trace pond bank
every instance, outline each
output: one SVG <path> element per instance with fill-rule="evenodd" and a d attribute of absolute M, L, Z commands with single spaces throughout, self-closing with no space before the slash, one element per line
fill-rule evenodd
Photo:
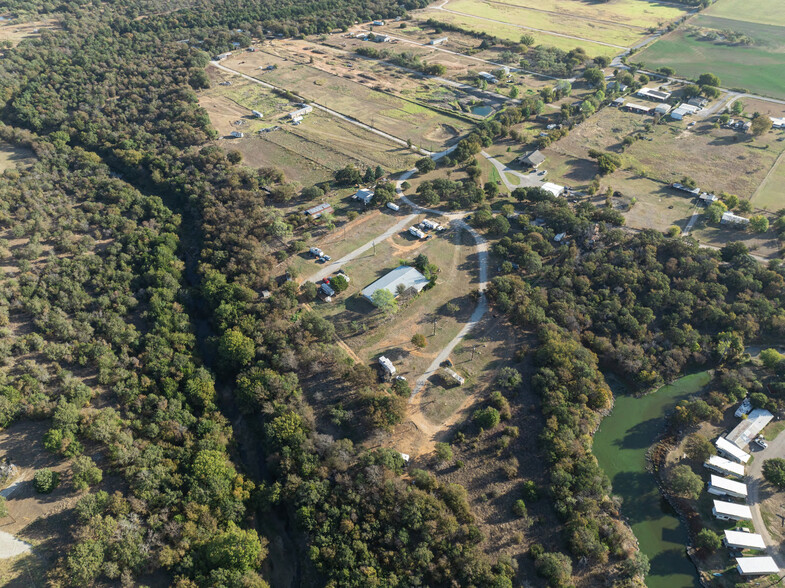
<path fill-rule="evenodd" d="M 650 588 L 693 588 L 700 585 L 696 570 L 686 553 L 688 534 L 685 526 L 665 499 L 660 494 L 655 476 L 647 470 L 647 452 L 664 430 L 666 416 L 678 402 L 699 392 L 711 379 L 710 372 L 706 371 L 686 376 L 646 396 L 638 398 L 628 395 L 618 385 L 614 385 L 615 405 L 612 414 L 604 419 L 594 438 L 593 452 L 613 484 L 613 494 L 620 496 L 623 501 L 621 510 L 639 541 L 641 551 L 650 558 L 651 570 L 645 581 Z"/>

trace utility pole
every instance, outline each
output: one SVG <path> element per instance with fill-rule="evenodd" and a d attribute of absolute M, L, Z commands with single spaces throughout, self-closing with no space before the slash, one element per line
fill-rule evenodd
<path fill-rule="evenodd" d="M 476 345 L 473 345 L 472 348 L 472 353 L 471 360 L 469 361 L 473 361 L 475 354 L 476 349 Z"/>

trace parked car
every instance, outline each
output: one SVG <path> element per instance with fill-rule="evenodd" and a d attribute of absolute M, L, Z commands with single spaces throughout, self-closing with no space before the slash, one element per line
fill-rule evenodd
<path fill-rule="evenodd" d="M 764 449 L 765 449 L 769 446 L 768 445 L 766 441 L 763 437 L 759 437 L 755 439 L 755 443 L 760 447 Z"/>
<path fill-rule="evenodd" d="M 331 257 L 328 255 L 325 254 L 321 256 L 322 261 L 326 262 L 331 260 Z"/>

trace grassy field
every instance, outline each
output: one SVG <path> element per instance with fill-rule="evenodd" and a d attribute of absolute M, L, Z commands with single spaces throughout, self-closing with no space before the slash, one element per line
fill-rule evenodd
<path fill-rule="evenodd" d="M 740 87 L 754 93 L 781 98 L 785 97 L 785 27 L 760 24 L 730 19 L 699 15 L 687 21 L 692 26 L 718 30 L 729 29 L 746 34 L 754 40 L 751 46 L 734 46 L 702 40 L 683 26 L 662 38 L 636 56 L 636 60 L 643 63 L 649 68 L 668 66 L 673 67 L 680 76 L 695 78 L 702 73 L 710 71 L 719 75 L 725 87 Z"/>
<path fill-rule="evenodd" d="M 774 167 L 755 193 L 752 199 L 752 204 L 757 208 L 762 208 L 771 211 L 777 211 L 785 207 L 785 166 L 785 157 L 781 156 Z"/>
<path fill-rule="evenodd" d="M 601 20 L 645 28 L 660 26 L 683 16 L 686 12 L 686 8 L 681 8 L 673 4 L 663 4 L 641 0 L 612 0 L 603 3 L 587 2 L 580 0 L 494 0 L 499 2 L 506 3 L 523 8 L 528 8 L 585 18 L 593 20 Z"/>
<path fill-rule="evenodd" d="M 332 74 L 305 63 L 300 63 L 268 53 L 237 54 L 226 61 L 227 66 L 296 93 L 301 96 L 356 119 L 377 129 L 403 139 L 410 139 L 415 144 L 431 150 L 439 150 L 452 143 L 456 137 L 466 131 L 471 125 L 468 121 L 433 110 L 374 89 L 372 81 L 350 79 Z M 278 66 L 275 71 L 259 72 L 259 66 L 272 64 Z"/>
<path fill-rule="evenodd" d="M 517 42 L 523 34 L 531 34 L 535 40 L 535 44 L 552 46 L 567 51 L 580 47 L 586 50 L 589 55 L 594 56 L 604 55 L 611 57 L 619 53 L 619 49 L 602 45 L 588 41 L 582 41 L 523 29 L 511 25 L 481 20 L 468 15 L 463 15 L 433 10 L 428 10 L 413 16 L 424 21 L 430 18 L 470 29 L 474 31 L 483 32 L 504 39 L 512 40 Z"/>
<path fill-rule="evenodd" d="M 661 182 L 676 182 L 685 175 L 694 178 L 701 188 L 717 192 L 725 191 L 749 199 L 768 173 L 778 156 L 785 148 L 785 143 L 778 141 L 780 134 L 773 132 L 752 141 L 734 131 L 714 128 L 712 123 L 702 120 L 688 130 L 685 123 L 673 121 L 659 124 L 650 132 L 645 131 L 645 124 L 654 122 L 652 118 L 611 108 L 606 108 L 575 129 L 565 138 L 555 143 L 545 152 L 569 158 L 569 170 L 561 174 L 568 178 L 572 176 L 578 182 L 597 172 L 596 164 L 588 157 L 589 149 L 609 150 L 620 153 L 622 140 L 629 135 L 642 133 L 653 140 L 637 140 L 621 154 L 625 168 L 631 168 Z"/>
<path fill-rule="evenodd" d="M 22 23 L 9 23 L 5 22 L 0 25 L 0 41 L 10 42 L 13 47 L 21 41 L 25 39 L 39 37 L 44 30 L 55 30 L 60 28 L 60 23 L 53 19 Z"/>
<path fill-rule="evenodd" d="M 34 155 L 32 151 L 12 145 L 0 140 L 0 172 L 20 166 L 23 166 L 33 162 Z"/>
<path fill-rule="evenodd" d="M 719 0 L 704 11 L 704 14 L 719 17 L 772 25 L 785 26 L 785 14 L 782 10 L 782 0 L 757 0 L 753 2 L 746 0 Z"/>
<path fill-rule="evenodd" d="M 449 10 L 502 21 L 514 25 L 518 25 L 560 33 L 565 33 L 586 39 L 624 46 L 630 46 L 642 40 L 646 35 L 646 31 L 642 29 L 616 26 L 611 23 L 589 20 L 556 13 L 550 13 L 522 8 L 509 4 L 471 0 L 453 0 L 448 6 Z"/>

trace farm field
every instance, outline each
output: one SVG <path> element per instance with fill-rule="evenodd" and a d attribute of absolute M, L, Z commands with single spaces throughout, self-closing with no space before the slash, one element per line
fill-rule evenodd
<path fill-rule="evenodd" d="M 576 168 L 586 164 L 581 161 L 594 165 L 588 156 L 589 149 L 609 150 L 620 153 L 622 140 L 627 136 L 642 133 L 653 140 L 637 140 L 622 153 L 625 168 L 632 168 L 662 182 L 670 183 L 686 176 L 693 178 L 703 189 L 718 192 L 724 191 L 749 199 L 757 189 L 785 146 L 779 139 L 782 132 L 772 132 L 751 142 L 745 137 L 734 131 L 714 128 L 712 122 L 702 121 L 690 129 L 684 123 L 674 121 L 659 124 L 650 132 L 645 132 L 645 124 L 654 122 L 652 118 L 611 108 L 606 108 L 575 129 L 565 138 L 552 145 L 547 151 L 576 159 L 570 165 Z"/>
<path fill-rule="evenodd" d="M 753 195 L 752 202 L 753 206 L 775 212 L 785 207 L 785 156 L 781 156 L 770 173 L 762 183 L 757 192 Z"/>
<path fill-rule="evenodd" d="M 741 20 L 699 15 L 690 19 L 685 25 L 663 37 L 637 55 L 636 59 L 652 70 L 662 66 L 674 67 L 678 75 L 689 78 L 695 78 L 702 73 L 711 71 L 720 77 L 725 87 L 739 87 L 758 94 L 785 99 L 785 27 L 768 24 L 753 23 Z M 752 46 L 735 46 L 701 39 L 692 27 L 717 30 L 730 29 L 748 36 L 754 40 Z"/>
<path fill-rule="evenodd" d="M 630 46 L 644 39 L 647 34 L 645 29 L 617 25 L 613 23 L 570 16 L 569 14 L 552 13 L 519 7 L 513 4 L 501 3 L 491 0 L 453 0 L 444 8 L 457 12 L 506 22 L 512 25 L 517 25 L 580 37 L 585 39 L 623 46 Z"/>
<path fill-rule="evenodd" d="M 226 66 L 287 90 L 358 120 L 384 132 L 404 140 L 409 139 L 415 144 L 431 150 L 441 150 L 450 144 L 472 125 L 465 116 L 452 116 L 369 87 L 373 82 L 369 80 L 357 81 L 329 73 L 309 64 L 299 63 L 290 58 L 258 51 L 254 53 L 241 53 L 233 56 L 224 62 Z M 277 70 L 261 72 L 259 66 L 276 65 Z"/>
<path fill-rule="evenodd" d="M 405 231 L 377 244 L 375 256 L 372 249 L 363 256 L 345 265 L 343 269 L 351 278 L 349 289 L 327 304 L 317 302 L 316 310 L 335 324 L 337 332 L 362 361 L 371 363 L 382 353 L 394 361 L 399 373 L 412 381 L 421 375 L 441 349 L 457 334 L 474 310 L 475 303 L 470 293 L 476 288 L 477 272 L 473 238 L 466 231 L 449 229 L 426 241 L 414 240 Z M 372 304 L 358 294 L 362 289 L 397 266 L 400 259 L 410 261 L 422 253 L 441 269 L 434 288 L 422 292 L 416 297 L 400 304 L 399 311 L 390 319 L 384 319 Z M 427 337 L 427 348 L 417 350 L 410 340 L 415 333 L 421 333 Z M 444 307 L 449 302 L 457 304 L 460 310 L 456 314 L 447 313 Z M 438 320 L 435 336 L 433 330 L 433 318 Z"/>
<path fill-rule="evenodd" d="M 758 0 L 751 2 L 744 0 L 719 0 L 706 9 L 702 14 L 713 16 L 769 25 L 785 26 L 785 14 L 782 10 L 782 4 L 780 0 Z"/>
<path fill-rule="evenodd" d="M 242 153 L 247 164 L 256 167 L 272 166 L 281 169 L 287 177 L 308 185 L 330 179 L 335 171 L 351 163 L 361 167 L 375 167 L 379 165 L 389 171 L 410 169 L 417 156 L 406 148 L 369 131 L 320 111 L 316 110 L 308 115 L 301 125 L 293 126 L 286 120 L 286 114 L 295 108 L 294 104 L 276 95 L 262 86 L 219 71 L 223 79 L 232 80 L 232 86 L 224 86 L 214 83 L 212 88 L 200 95 L 200 103 L 207 111 L 215 128 L 223 138 L 219 141 L 226 149 L 235 149 Z M 242 131 L 246 136 L 240 139 L 224 138 L 234 130 Z M 251 110 L 259 110 L 265 114 L 265 119 L 257 119 L 252 115 Z M 278 125 L 278 130 L 262 133 L 257 131 Z"/>
<path fill-rule="evenodd" d="M 435 19 L 450 24 L 466 28 L 474 31 L 486 33 L 500 38 L 518 42 L 523 34 L 531 34 L 535 40 L 535 44 L 552 46 L 567 51 L 580 47 L 584 49 L 591 56 L 598 56 L 603 55 L 611 57 L 619 53 L 620 49 L 599 44 L 594 42 L 578 40 L 525 29 L 501 22 L 493 22 L 476 18 L 470 15 L 457 14 L 440 10 L 425 10 L 427 11 L 411 15 L 417 19 L 421 19 L 423 23 L 429 19 Z"/>
<path fill-rule="evenodd" d="M 605 21 L 643 28 L 658 27 L 681 17 L 688 12 L 689 7 L 681 8 L 674 4 L 651 2 L 644 0 L 612 0 L 604 3 L 586 2 L 582 0 L 494 0 L 494 2 L 508 4 L 519 7 L 585 18 L 591 20 Z"/>

